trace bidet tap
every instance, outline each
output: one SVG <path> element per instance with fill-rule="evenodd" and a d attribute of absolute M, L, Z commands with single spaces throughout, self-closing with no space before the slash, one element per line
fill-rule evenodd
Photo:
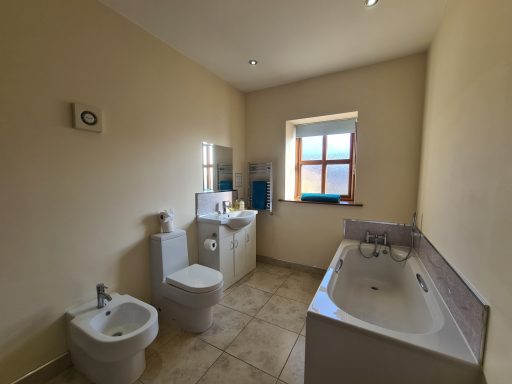
<path fill-rule="evenodd" d="M 105 300 L 110 301 L 112 300 L 112 297 L 107 293 L 105 291 L 108 287 L 103 283 L 99 283 L 96 285 L 97 299 L 97 308 L 100 309 L 106 306 L 106 304 Z"/>

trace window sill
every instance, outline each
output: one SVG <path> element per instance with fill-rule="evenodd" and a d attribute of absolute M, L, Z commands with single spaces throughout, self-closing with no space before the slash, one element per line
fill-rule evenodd
<path fill-rule="evenodd" d="M 362 203 L 358 203 L 347 201 L 342 201 L 338 203 L 317 202 L 309 201 L 294 200 L 278 199 L 279 202 L 295 203 L 302 204 L 317 204 L 321 205 L 340 206 L 345 206 L 362 207 L 363 205 Z"/>

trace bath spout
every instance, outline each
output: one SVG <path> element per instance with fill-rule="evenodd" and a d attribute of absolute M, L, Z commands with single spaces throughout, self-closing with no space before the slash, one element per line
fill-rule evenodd
<path fill-rule="evenodd" d="M 375 236 L 375 243 L 374 241 L 375 246 L 374 248 L 373 255 L 374 257 L 378 257 L 380 253 L 380 248 L 378 242 L 379 239 L 378 236 Z"/>

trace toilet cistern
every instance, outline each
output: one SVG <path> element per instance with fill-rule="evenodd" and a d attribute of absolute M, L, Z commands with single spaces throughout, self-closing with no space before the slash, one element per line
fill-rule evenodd
<path fill-rule="evenodd" d="M 112 297 L 107 293 L 105 291 L 108 287 L 103 283 L 99 283 L 96 285 L 97 299 L 97 308 L 100 309 L 106 306 L 106 304 L 107 304 L 105 300 L 110 301 L 112 300 Z"/>

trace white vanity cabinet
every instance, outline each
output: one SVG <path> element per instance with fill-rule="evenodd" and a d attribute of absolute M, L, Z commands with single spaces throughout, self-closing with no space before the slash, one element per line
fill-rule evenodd
<path fill-rule="evenodd" d="M 234 230 L 224 225 L 219 225 L 208 223 L 198 223 L 199 229 L 199 263 L 218 270 L 223 274 L 224 280 L 224 288 L 227 288 L 246 275 L 256 267 L 256 219 L 252 222 L 239 230 Z M 208 238 L 217 240 L 217 248 L 214 252 L 204 248 L 204 241 Z"/>

